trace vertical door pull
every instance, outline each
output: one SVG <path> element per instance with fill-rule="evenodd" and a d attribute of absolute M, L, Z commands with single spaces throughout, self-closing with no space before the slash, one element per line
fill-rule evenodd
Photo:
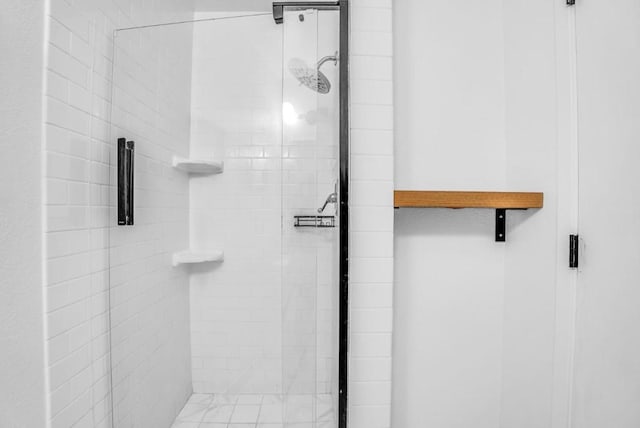
<path fill-rule="evenodd" d="M 570 239 L 569 241 L 570 245 L 569 254 L 569 268 L 579 268 L 579 235 L 575 235 L 570 235 Z"/>
<path fill-rule="evenodd" d="M 124 138 L 118 138 L 118 225 L 134 225 L 134 151 L 135 143 L 132 141 L 128 141 Z"/>

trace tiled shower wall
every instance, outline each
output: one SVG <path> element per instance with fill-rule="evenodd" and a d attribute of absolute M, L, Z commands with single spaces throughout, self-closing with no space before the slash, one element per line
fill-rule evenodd
<path fill-rule="evenodd" d="M 193 379 L 195 392 L 267 393 L 282 392 L 281 285 L 281 232 L 280 223 L 282 192 L 281 187 L 282 149 L 281 144 L 282 80 L 281 27 L 275 25 L 270 15 L 202 22 L 195 25 L 194 36 L 191 155 L 197 157 L 225 160 L 224 172 L 219 175 L 191 178 L 191 245 L 198 250 L 222 248 L 225 253 L 225 262 L 191 268 L 191 305 Z M 209 18 L 215 15 L 197 13 L 197 19 Z"/>
<path fill-rule="evenodd" d="M 189 231 L 188 176 L 172 167 L 172 157 L 188 155 L 190 127 L 190 90 L 192 28 L 183 24 L 140 29 L 119 31 L 115 39 L 112 111 L 113 137 L 126 137 L 136 142 L 135 169 L 135 227 L 114 226 L 116 190 L 113 185 L 110 190 L 110 296 L 112 383 L 115 427 L 134 426 L 168 426 L 191 394 L 189 338 L 189 270 L 172 267 L 172 254 L 187 248 Z M 111 184 L 116 182 L 116 145 L 111 144 Z"/>
<path fill-rule="evenodd" d="M 153 9 L 146 0 L 122 1 L 51 0 L 48 15 L 46 122 L 46 275 L 45 292 L 46 296 L 50 415 L 52 427 L 88 426 L 95 427 L 110 426 L 108 339 L 109 227 L 115 220 L 109 209 L 109 148 L 112 143 L 108 122 L 110 111 L 114 28 L 192 18 L 193 2 L 164 0 L 154 2 Z M 150 129 L 177 115 L 170 107 L 158 101 L 151 82 L 140 82 L 140 91 L 131 91 L 132 104 L 125 127 L 147 147 L 142 149 L 141 172 L 148 180 L 158 175 L 164 184 L 170 178 L 167 169 L 171 144 L 167 134 L 144 135 L 143 129 Z M 148 236 L 154 225 L 142 225 L 132 230 L 121 255 L 135 255 L 140 269 L 136 272 L 121 270 L 129 279 L 152 272 L 156 267 L 169 261 Z M 137 283 L 141 293 L 120 294 L 122 307 L 132 311 L 146 306 L 144 290 L 155 285 L 151 274 Z M 171 333 L 188 334 L 188 306 L 184 305 L 166 306 L 183 326 L 172 326 Z M 169 417 L 179 403 L 138 403 L 147 406 L 157 405 L 160 410 L 157 420 Z M 184 145 L 189 133 L 187 124 L 173 131 L 172 136 L 181 136 L 177 143 Z M 130 340 L 140 340 L 141 331 L 130 324 L 131 329 L 120 332 L 131 335 Z M 169 357 L 166 353 L 155 361 L 160 365 L 167 362 Z M 159 284 L 165 297 L 169 295 L 169 287 Z M 140 204 L 153 206 L 151 199 L 145 198 Z M 187 290 L 177 292 L 185 302 Z M 144 208 L 139 214 L 144 223 L 146 215 Z M 185 395 L 184 387 L 178 387 L 176 392 Z M 144 187 L 149 184 L 143 179 L 137 186 Z M 188 373 L 184 373 L 182 385 L 188 381 Z M 128 360 L 137 367 L 134 357 Z M 150 78 L 149 73 L 137 77 Z M 140 64 L 130 62 L 134 69 Z M 159 137 L 152 142 L 146 138 Z"/>
<path fill-rule="evenodd" d="M 350 229 L 351 233 L 350 270 L 350 359 L 349 408 L 350 428 L 390 428 L 392 307 L 393 293 L 393 229 L 394 225 L 393 194 L 393 150 L 392 31 L 392 0 L 351 0 L 351 185 L 350 204 L 351 210 Z"/>

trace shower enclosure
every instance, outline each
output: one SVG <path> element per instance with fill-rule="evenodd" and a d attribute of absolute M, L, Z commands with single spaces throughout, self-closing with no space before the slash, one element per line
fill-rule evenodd
<path fill-rule="evenodd" d="M 348 72 L 347 1 L 273 4 L 273 13 L 198 12 L 192 21 L 117 30 L 115 34 L 111 118 L 110 178 L 109 194 L 103 196 L 110 206 L 109 257 L 110 360 L 111 404 L 112 427 L 249 427 L 346 428 L 348 232 Z"/>

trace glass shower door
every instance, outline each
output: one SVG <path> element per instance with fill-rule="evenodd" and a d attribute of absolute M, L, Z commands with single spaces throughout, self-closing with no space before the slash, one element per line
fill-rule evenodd
<path fill-rule="evenodd" d="M 193 23 L 117 31 L 114 40 L 114 60 L 112 90 L 110 165 L 109 275 L 111 396 L 113 427 L 169 427 L 191 392 L 191 371 L 189 309 L 189 271 L 172 267 L 172 253 L 189 248 L 189 177 L 172 166 L 173 156 L 188 157 L 190 141 L 191 70 Z M 119 153 L 118 140 L 123 140 L 127 145 L 128 154 Z M 122 218 L 123 205 L 132 209 Z M 123 186 L 132 190 L 123 195 Z"/>
<path fill-rule="evenodd" d="M 284 422 L 286 427 L 337 427 L 335 415 L 338 379 L 338 229 L 339 125 L 338 58 L 338 12 L 306 9 L 284 8 L 283 95 L 283 185 L 282 302 Z"/>
<path fill-rule="evenodd" d="M 198 13 L 195 21 L 122 30 L 115 34 L 110 157 L 109 297 L 110 343 L 111 400 L 113 427 L 169 428 L 172 424 L 272 424 L 289 428 L 337 428 L 338 348 L 338 268 L 339 76 L 336 53 L 339 43 L 339 13 L 334 10 L 299 10 L 285 7 L 283 25 L 277 25 L 270 13 L 239 16 L 227 13 Z M 126 150 L 119 154 L 118 139 Z"/>

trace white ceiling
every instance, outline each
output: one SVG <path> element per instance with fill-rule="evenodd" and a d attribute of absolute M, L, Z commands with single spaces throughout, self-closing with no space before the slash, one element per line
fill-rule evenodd
<path fill-rule="evenodd" d="M 196 0 L 196 11 L 219 11 L 223 12 L 236 11 L 246 11 L 269 12 L 271 11 L 273 0 Z"/>

